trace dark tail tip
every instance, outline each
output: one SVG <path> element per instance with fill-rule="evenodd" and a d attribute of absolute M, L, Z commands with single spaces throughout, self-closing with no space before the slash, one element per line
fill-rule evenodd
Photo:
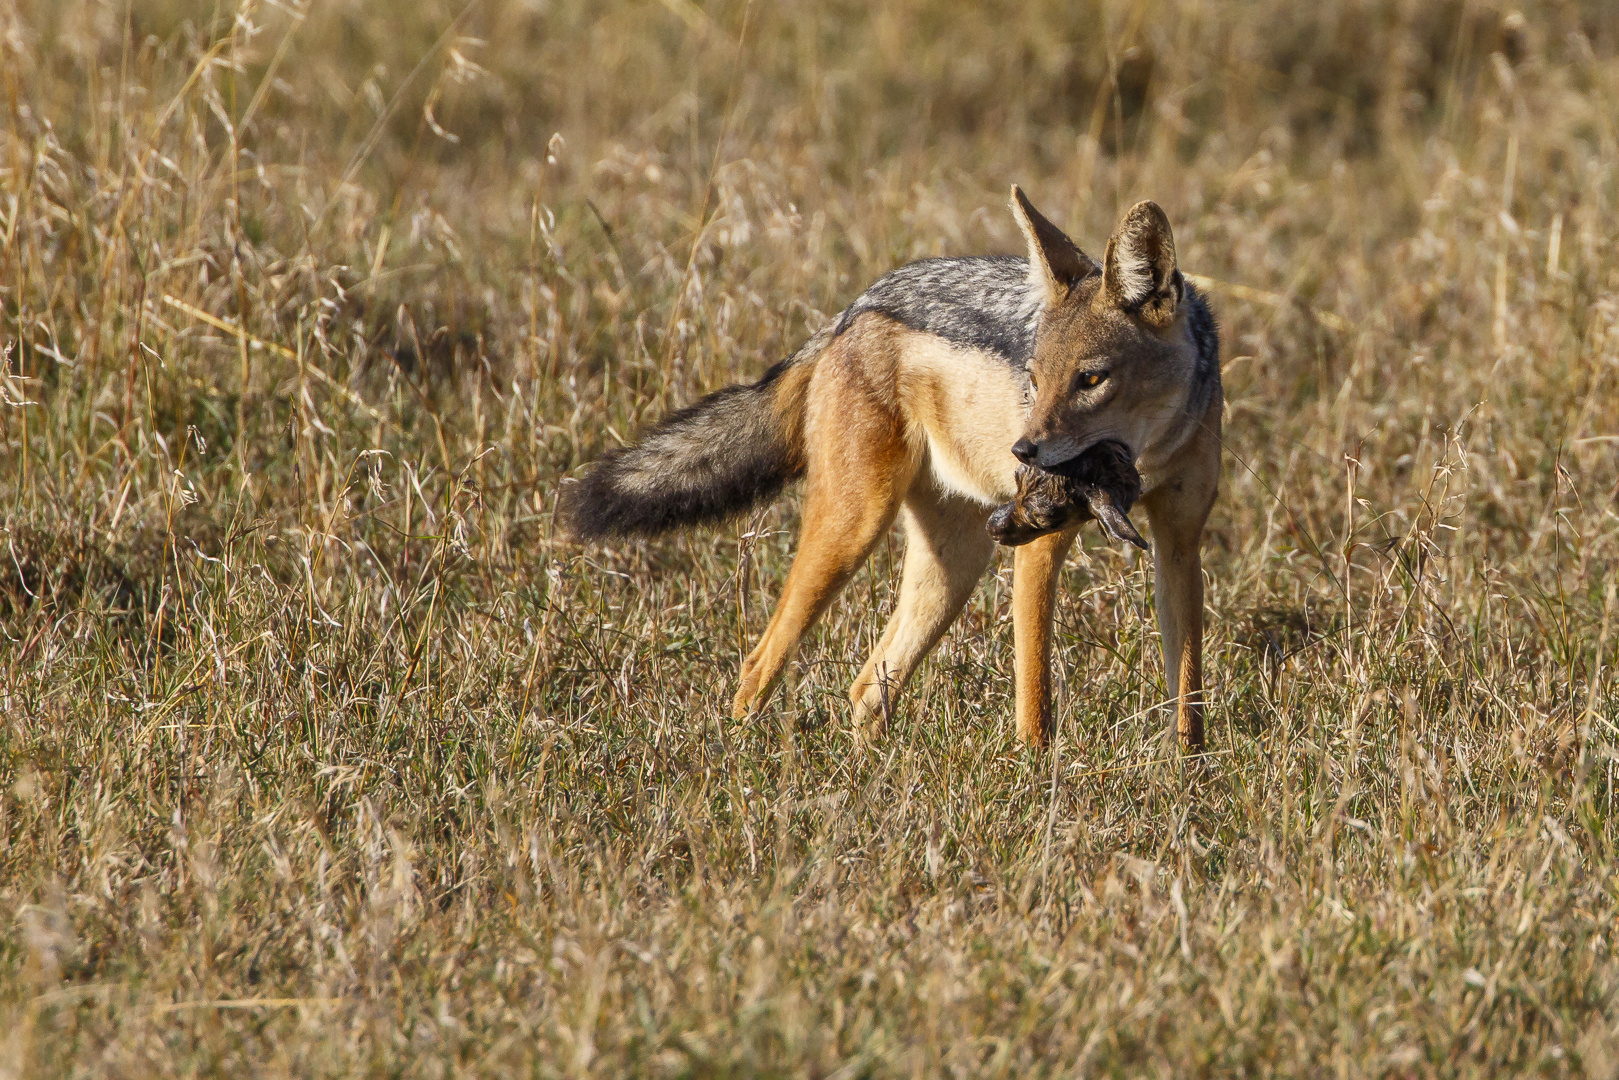
<path fill-rule="evenodd" d="M 604 538 L 609 534 L 600 528 L 599 515 L 592 513 L 588 510 L 589 502 L 585 490 L 585 483 L 592 477 L 588 474 L 583 478 L 564 480 L 557 497 L 555 520 L 560 526 L 559 534 L 562 539 L 576 543 L 590 543 Z"/>
<path fill-rule="evenodd" d="M 794 367 L 791 360 L 776 365 L 757 383 L 728 387 L 664 418 L 634 445 L 609 451 L 576 482 L 564 488 L 559 509 L 571 536 L 586 541 L 632 536 L 651 537 L 684 526 L 719 523 L 777 495 L 786 483 L 802 474 L 802 402 L 809 366 Z"/>
<path fill-rule="evenodd" d="M 581 477 L 565 484 L 559 497 L 558 512 L 568 538 L 581 543 L 591 543 L 614 538 L 657 535 L 686 523 L 690 509 L 677 499 L 671 500 L 666 492 L 651 493 L 637 490 L 624 482 L 621 458 L 630 451 L 621 449 L 608 452 Z"/>
<path fill-rule="evenodd" d="M 684 474 L 671 464 L 653 480 L 648 481 L 644 447 L 632 447 L 607 454 L 581 478 L 565 486 L 559 499 L 559 515 L 570 538 L 586 543 L 618 538 L 658 536 L 682 527 L 719 523 L 777 495 L 797 473 L 785 454 L 761 441 L 750 447 L 744 444 L 723 449 Z"/>

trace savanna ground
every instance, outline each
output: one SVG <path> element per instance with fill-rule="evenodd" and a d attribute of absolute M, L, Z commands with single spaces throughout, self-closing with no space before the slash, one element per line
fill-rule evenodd
<path fill-rule="evenodd" d="M 1619 1067 L 1614 560 L 1619 553 L 1619 20 L 1602 1 L 1386 0 L 993 3 L 493 0 L 0 0 L 0 526 L 0 1067 L 9 1075 L 1067 1075 L 1614 1076 Z M 795 499 L 720 531 L 582 551 L 553 518 L 563 479 L 671 407 L 763 370 L 883 271 L 919 256 L 1020 249 L 1004 198 L 1014 180 L 1096 253 L 1123 207 L 1150 196 L 1170 212 L 1184 268 L 1207 277 L 1224 326 L 1228 455 L 1207 547 L 1211 755 L 1188 764 L 1170 738 L 1145 561 L 1090 534 L 1070 564 L 1060 616 L 1060 736 L 1050 752 L 1027 752 L 1012 734 L 1007 559 L 922 672 L 886 742 L 857 744 L 842 695 L 892 602 L 900 540 L 884 546 L 808 646 L 771 711 L 748 725 L 726 719 L 739 654 L 762 627 L 792 554 Z"/>

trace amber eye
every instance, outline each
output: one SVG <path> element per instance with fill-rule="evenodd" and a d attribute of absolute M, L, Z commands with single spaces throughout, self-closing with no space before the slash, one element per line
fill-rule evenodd
<path fill-rule="evenodd" d="M 1082 373 L 1078 376 L 1077 383 L 1079 388 L 1086 389 L 1093 389 L 1105 381 L 1110 373 L 1106 371 L 1092 371 Z"/>

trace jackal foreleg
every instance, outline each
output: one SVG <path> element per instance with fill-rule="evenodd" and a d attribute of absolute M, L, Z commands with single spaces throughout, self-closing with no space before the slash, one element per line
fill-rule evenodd
<path fill-rule="evenodd" d="M 1078 531 L 1077 525 L 1064 531 L 1047 534 L 1015 549 L 1013 579 L 1013 608 L 1015 665 L 1016 719 L 1019 734 L 1027 744 L 1044 745 L 1050 737 L 1053 723 L 1051 662 L 1055 600 L 1061 569 Z"/>
<path fill-rule="evenodd" d="M 1185 488 L 1179 485 L 1144 499 L 1152 529 L 1155 570 L 1155 604 L 1162 648 L 1167 689 L 1175 701 L 1176 730 L 1183 750 L 1199 754 L 1205 747 L 1202 664 L 1204 592 L 1200 550 L 1203 530 L 1213 498 L 1212 490 L 1188 495 Z"/>

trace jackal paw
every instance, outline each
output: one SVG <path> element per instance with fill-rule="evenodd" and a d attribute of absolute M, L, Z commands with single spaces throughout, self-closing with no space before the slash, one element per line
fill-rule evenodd
<path fill-rule="evenodd" d="M 867 683 L 860 683 L 851 689 L 852 714 L 851 718 L 854 735 L 858 741 L 868 746 L 876 746 L 886 736 L 894 707 L 895 688 L 881 679 Z"/>

